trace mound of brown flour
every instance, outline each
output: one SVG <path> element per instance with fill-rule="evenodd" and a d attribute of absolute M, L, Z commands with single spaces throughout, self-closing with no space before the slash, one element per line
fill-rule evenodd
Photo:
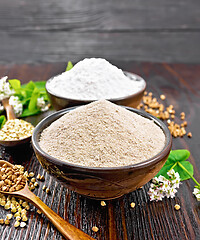
<path fill-rule="evenodd" d="M 150 158 L 157 154 L 163 149 L 165 142 L 165 136 L 162 130 L 152 121 L 147 119 L 105 100 L 100 100 L 78 108 L 66 114 L 54 122 L 42 132 L 39 144 L 44 151 L 50 155 L 64 161 L 79 165 L 94 167 L 110 167 L 123 166 L 138 163 Z"/>

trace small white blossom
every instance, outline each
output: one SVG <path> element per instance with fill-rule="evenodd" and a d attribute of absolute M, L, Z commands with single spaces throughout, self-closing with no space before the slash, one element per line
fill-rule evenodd
<path fill-rule="evenodd" d="M 159 182 L 163 182 L 167 180 L 166 179 L 164 176 L 161 175 L 157 178 Z"/>
<path fill-rule="evenodd" d="M 170 181 L 166 179 L 166 180 L 163 181 L 163 190 L 166 192 L 168 192 L 170 188 Z"/>
<path fill-rule="evenodd" d="M 159 181 L 160 180 L 156 177 L 152 179 L 153 184 L 154 183 L 158 183 Z"/>
<path fill-rule="evenodd" d="M 177 192 L 176 188 L 172 188 L 174 187 L 171 188 L 165 193 L 167 198 L 171 198 L 169 197 L 174 198 L 175 196 L 176 191 Z"/>
<path fill-rule="evenodd" d="M 0 79 L 0 100 L 4 100 L 3 99 L 8 97 L 14 93 L 14 90 L 11 89 L 10 86 L 9 82 L 6 82 L 6 81 L 8 77 L 6 76 Z"/>
<path fill-rule="evenodd" d="M 9 100 L 9 104 L 13 106 L 14 112 L 16 116 L 20 116 L 21 115 L 23 110 L 23 106 L 18 97 L 16 96 L 11 96 Z"/>
<path fill-rule="evenodd" d="M 200 189 L 197 187 L 195 187 L 193 191 L 193 193 L 197 199 L 199 202 L 200 200 Z"/>
<path fill-rule="evenodd" d="M 45 97 L 40 97 L 38 98 L 37 99 L 37 107 L 39 107 L 42 112 L 47 111 L 49 109 L 48 105 L 46 105 L 44 98 Z"/>
<path fill-rule="evenodd" d="M 150 201 L 154 200 L 159 201 L 157 200 L 162 200 L 163 196 L 161 192 L 154 189 L 150 188 L 148 192 L 150 199 Z"/>
<path fill-rule="evenodd" d="M 174 177 L 175 176 L 175 172 L 174 169 L 171 169 L 171 170 L 167 172 L 167 175 L 171 177 Z M 178 173 L 178 175 L 179 175 L 179 174 Z"/>
<path fill-rule="evenodd" d="M 175 172 L 175 177 L 177 181 L 177 179 L 180 180 L 180 176 L 178 172 Z"/>
<path fill-rule="evenodd" d="M 177 191 L 176 188 L 179 188 L 180 181 L 180 177 L 179 174 L 172 169 L 167 173 L 169 177 L 169 179 L 167 179 L 163 176 L 161 175 L 152 179 L 152 184 L 151 182 L 150 188 L 148 192 L 149 198 L 150 196 L 150 201 L 154 200 L 158 201 L 165 197 L 170 198 L 174 198 Z"/>
<path fill-rule="evenodd" d="M 175 188 L 179 188 L 180 183 L 180 179 L 176 178 L 178 179 L 175 179 L 171 181 Z"/>

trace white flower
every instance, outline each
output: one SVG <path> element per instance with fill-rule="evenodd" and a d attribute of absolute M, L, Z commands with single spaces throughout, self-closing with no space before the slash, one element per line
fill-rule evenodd
<path fill-rule="evenodd" d="M 180 179 L 176 179 L 171 181 L 173 186 L 176 188 L 179 188 L 180 183 Z"/>
<path fill-rule="evenodd" d="M 155 185 L 152 183 L 150 185 L 150 189 L 149 190 L 154 188 Z"/>
<path fill-rule="evenodd" d="M 155 184 L 157 184 L 159 182 L 157 177 L 156 177 L 152 179 L 152 183 Z"/>
<path fill-rule="evenodd" d="M 150 201 L 155 200 L 157 201 L 160 200 L 166 196 L 168 198 L 174 198 L 177 191 L 176 188 L 178 188 L 180 183 L 180 178 L 179 174 L 172 169 L 167 173 L 169 177 L 169 179 L 166 179 L 165 177 L 161 175 L 152 179 L 152 182 L 149 189 L 148 194 L 150 197 Z"/>
<path fill-rule="evenodd" d="M 200 189 L 196 187 L 195 187 L 193 191 L 193 193 L 197 199 L 199 202 L 200 200 Z"/>
<path fill-rule="evenodd" d="M 48 110 L 49 109 L 48 105 L 46 105 L 44 98 L 45 97 L 41 97 L 37 98 L 37 107 L 40 108 L 41 111 L 43 112 Z"/>
<path fill-rule="evenodd" d="M 179 188 L 180 182 L 180 177 L 179 173 L 174 171 L 174 169 L 171 170 L 167 173 L 171 181 L 171 185 L 176 188 Z"/>
<path fill-rule="evenodd" d="M 1 100 L 8 97 L 14 93 L 14 90 L 11 90 L 9 82 L 6 82 L 6 81 L 8 77 L 6 76 L 0 79 L 0 100 Z"/>
<path fill-rule="evenodd" d="M 171 169 L 171 170 L 167 172 L 168 176 L 173 177 L 175 176 L 175 173 L 174 169 Z"/>
<path fill-rule="evenodd" d="M 200 190 L 198 188 L 194 188 L 193 193 L 195 195 L 200 193 Z"/>
<path fill-rule="evenodd" d="M 150 201 L 156 200 L 157 201 L 162 200 L 163 196 L 163 194 L 161 192 L 150 188 L 148 192 L 150 199 Z"/>
<path fill-rule="evenodd" d="M 180 176 L 178 172 L 174 172 L 176 173 L 174 174 L 176 179 L 180 181 Z"/>
<path fill-rule="evenodd" d="M 171 198 L 169 197 L 174 198 L 175 197 L 175 193 L 178 191 L 174 188 L 171 188 L 165 193 L 167 198 Z"/>
<path fill-rule="evenodd" d="M 162 182 L 166 181 L 166 178 L 164 176 L 160 175 L 158 178 L 159 183 L 160 182 Z"/>
<path fill-rule="evenodd" d="M 196 197 L 199 202 L 200 200 L 200 194 L 197 194 Z"/>
<path fill-rule="evenodd" d="M 16 96 L 11 96 L 9 100 L 9 104 L 13 106 L 14 112 L 16 115 L 16 116 L 20 116 L 21 115 L 23 110 L 23 106 L 18 97 Z"/>
<path fill-rule="evenodd" d="M 170 181 L 166 179 L 166 180 L 163 181 L 163 189 L 166 193 L 170 188 Z"/>

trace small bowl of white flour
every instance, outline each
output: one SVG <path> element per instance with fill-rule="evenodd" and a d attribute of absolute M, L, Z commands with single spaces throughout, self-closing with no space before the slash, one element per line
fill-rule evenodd
<path fill-rule="evenodd" d="M 146 88 L 146 83 L 144 79 L 137 75 L 129 72 L 125 72 L 110 63 L 104 59 L 100 58 L 87 58 L 77 63 L 71 70 L 62 73 L 48 80 L 46 84 L 46 89 L 50 97 L 53 106 L 57 110 L 72 106 L 86 104 L 96 100 L 105 99 L 117 104 L 122 105 L 134 107 L 138 106 L 142 99 L 143 94 Z"/>

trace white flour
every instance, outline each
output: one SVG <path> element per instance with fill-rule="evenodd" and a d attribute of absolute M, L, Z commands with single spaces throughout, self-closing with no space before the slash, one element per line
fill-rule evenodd
<path fill-rule="evenodd" d="M 87 58 L 77 63 L 70 71 L 67 71 L 55 77 L 47 84 L 47 88 L 53 93 L 57 95 L 62 97 L 66 97 L 71 99 L 90 100 L 108 99 L 125 97 L 125 96 L 133 94 L 143 87 L 145 83 L 140 78 L 140 81 L 133 79 L 132 80 L 125 76 L 122 70 L 111 64 L 104 59 L 98 58 L 93 58 L 87 59 Z"/>

